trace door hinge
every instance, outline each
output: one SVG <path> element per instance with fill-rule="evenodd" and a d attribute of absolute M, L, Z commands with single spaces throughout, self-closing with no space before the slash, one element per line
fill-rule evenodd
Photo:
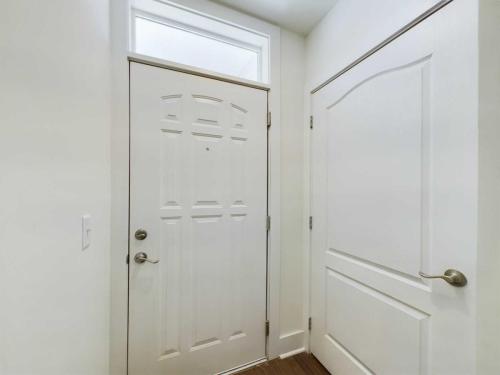
<path fill-rule="evenodd" d="M 266 231 L 268 231 L 269 232 L 271 228 L 271 217 L 269 216 L 267 216 L 266 221 Z"/>
<path fill-rule="evenodd" d="M 314 119 L 312 115 L 310 117 L 310 129 L 313 129 L 313 125 Z"/>
<path fill-rule="evenodd" d="M 265 333 L 266 337 L 269 336 L 270 330 L 270 324 L 268 320 L 266 320 L 265 325 Z"/>
<path fill-rule="evenodd" d="M 129 264 L 129 254 L 127 254 L 126 257 L 126 264 Z"/>
<path fill-rule="evenodd" d="M 271 112 L 268 112 L 267 115 L 267 128 L 270 128 L 271 126 L 272 120 L 271 116 Z"/>
<path fill-rule="evenodd" d="M 313 318 L 309 317 L 308 322 L 308 328 L 310 332 L 312 328 L 312 319 Z"/>
<path fill-rule="evenodd" d="M 313 226 L 313 217 L 311 216 L 309 216 L 309 229 L 312 230 Z"/>

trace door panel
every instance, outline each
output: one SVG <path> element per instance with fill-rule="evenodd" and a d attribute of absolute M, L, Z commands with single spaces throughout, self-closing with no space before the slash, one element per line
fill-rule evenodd
<path fill-rule="evenodd" d="M 473 79 L 468 78 L 475 67 L 472 57 L 473 33 L 460 22 L 471 11 L 469 2 L 456 0 L 313 95 L 312 104 L 315 125 L 312 135 L 312 211 L 314 218 L 312 237 L 312 351 L 332 373 L 344 375 L 357 374 L 405 375 L 410 374 L 474 374 L 474 276 L 476 245 L 476 129 Z M 418 272 L 440 275 L 448 268 L 458 269 L 467 275 L 470 284 L 463 288 L 454 287 L 442 280 L 424 280 Z"/>
<path fill-rule="evenodd" d="M 131 63 L 130 255 L 130 276 L 129 369 L 131 375 L 182 374 L 212 374 L 254 361 L 265 357 L 266 273 L 267 129 L 267 92 L 136 63 Z M 134 254 L 144 251 L 150 260 L 160 260 L 157 264 L 134 262 Z M 142 227 L 149 232 L 145 240 L 136 240 L 133 232 Z"/>
<path fill-rule="evenodd" d="M 366 79 L 326 109 L 327 123 L 336 125 L 328 127 L 328 178 L 330 182 L 328 196 L 329 248 L 385 266 L 405 274 L 414 275 L 422 268 L 422 225 L 426 223 L 421 211 L 428 209 L 426 202 L 422 201 L 423 181 L 428 171 L 423 162 L 428 145 L 427 141 L 429 128 L 427 113 L 429 109 L 428 96 L 428 59 L 376 73 Z"/>
<path fill-rule="evenodd" d="M 363 359 L 362 363 L 365 370 L 369 369 L 377 374 L 384 374 L 389 361 L 392 373 L 406 375 L 419 374 L 421 358 L 427 349 L 426 345 L 421 345 L 427 332 L 427 323 L 428 315 L 394 298 L 331 269 L 327 269 L 326 286 L 326 337 L 333 345 L 347 348 L 358 357 Z"/>

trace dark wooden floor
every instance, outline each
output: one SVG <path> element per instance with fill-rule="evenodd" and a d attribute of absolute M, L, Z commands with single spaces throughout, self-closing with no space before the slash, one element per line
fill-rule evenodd
<path fill-rule="evenodd" d="M 238 375 L 328 375 L 330 374 L 313 355 L 306 353 L 301 353 L 294 356 L 283 359 L 275 359 L 265 363 L 238 373 Z"/>

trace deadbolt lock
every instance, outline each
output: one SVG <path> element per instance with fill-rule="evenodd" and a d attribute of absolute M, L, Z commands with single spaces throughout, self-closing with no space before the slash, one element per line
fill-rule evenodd
<path fill-rule="evenodd" d="M 147 238 L 147 231 L 143 229 L 137 229 L 135 233 L 135 238 L 138 240 L 143 240 Z"/>

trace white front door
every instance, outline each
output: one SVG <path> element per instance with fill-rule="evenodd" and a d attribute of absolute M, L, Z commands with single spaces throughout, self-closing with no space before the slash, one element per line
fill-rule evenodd
<path fill-rule="evenodd" d="M 474 64 L 471 37 L 461 21 L 467 19 L 468 1 L 456 0 L 313 95 L 312 100 L 314 127 L 312 131 L 312 212 L 314 225 L 312 232 L 312 352 L 335 375 L 369 374 L 390 375 L 471 375 L 475 373 L 475 309 L 474 305 L 476 237 L 477 126 L 475 112 Z M 448 269 L 458 269 L 469 279 L 466 287 L 455 287 L 441 279 L 424 279 L 418 272 L 441 276 Z"/>
<path fill-rule="evenodd" d="M 261 90 L 131 62 L 130 81 L 131 126 L 130 174 L 129 375 L 198 375 L 211 374 L 230 369 L 265 357 L 266 281 L 267 129 L 267 93 Z M 145 253 L 152 263 L 134 259 L 139 253 Z M 147 232 L 146 238 L 136 239 L 135 234 L 140 228 Z"/>

